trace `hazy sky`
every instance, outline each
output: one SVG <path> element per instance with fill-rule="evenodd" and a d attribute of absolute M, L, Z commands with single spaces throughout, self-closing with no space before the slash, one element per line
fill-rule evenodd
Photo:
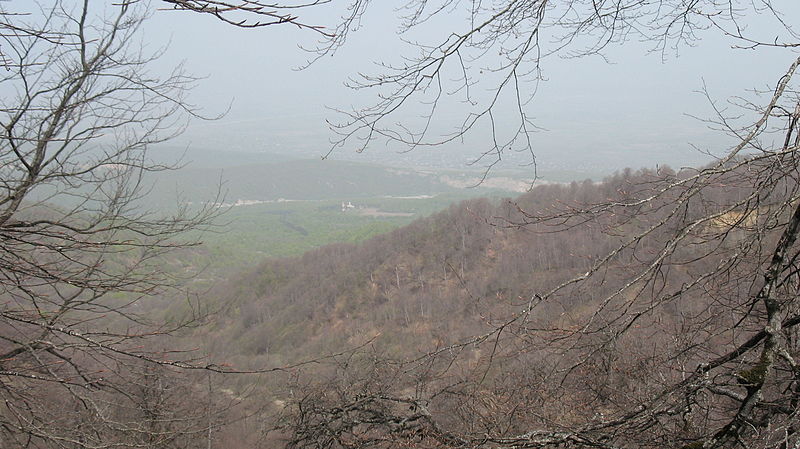
<path fill-rule="evenodd" d="M 606 51 L 610 63 L 598 57 L 575 59 L 548 59 L 545 64 L 545 79 L 529 109 L 539 125 L 545 129 L 532 137 L 540 161 L 553 163 L 568 154 L 574 160 L 593 160 L 610 151 L 622 155 L 633 166 L 668 162 L 674 165 L 695 163 L 704 157 L 690 148 L 690 143 L 718 151 L 725 141 L 701 122 L 688 116 L 708 117 L 713 113 L 706 98 L 696 92 L 706 83 L 715 99 L 721 102 L 752 87 L 771 88 L 796 56 L 791 51 L 766 49 L 755 51 L 730 49 L 732 42 L 708 31 L 699 45 L 681 48 L 678 56 L 647 53 L 648 45 L 632 42 Z M 395 33 L 397 25 L 392 9 L 384 6 L 368 12 L 363 29 L 353 35 L 347 46 L 332 58 L 325 58 L 304 71 L 294 70 L 309 57 L 297 46 L 313 44 L 316 35 L 287 26 L 251 30 L 235 29 L 207 17 L 172 11 L 156 11 L 148 26 L 146 40 L 156 45 L 171 40 L 169 51 L 162 62 L 169 65 L 185 59 L 189 72 L 206 76 L 189 98 L 211 114 L 231 108 L 225 117 L 217 122 L 193 124 L 182 139 L 195 145 L 224 146 L 228 148 L 292 152 L 309 157 L 327 153 L 330 135 L 324 119 L 336 116 L 325 108 L 365 104 L 363 93 L 356 94 L 342 85 L 347 78 L 360 71 L 372 71 L 372 61 L 391 59 L 406 50 Z M 357 160 L 403 159 L 394 149 L 375 146 Z M 476 147 L 469 142 L 446 148 L 448 154 L 464 152 L 464 161 L 478 153 Z M 800 2 L 783 0 L 788 17 L 800 17 Z M 352 148 L 341 148 L 333 157 L 354 158 Z M 769 35 L 768 25 L 754 23 L 750 30 Z M 459 112 L 454 108 L 444 114 Z"/>

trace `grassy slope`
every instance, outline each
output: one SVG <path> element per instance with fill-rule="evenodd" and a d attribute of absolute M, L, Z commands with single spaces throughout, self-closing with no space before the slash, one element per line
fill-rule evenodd
<path fill-rule="evenodd" d="M 469 190 L 439 195 L 432 198 L 368 198 L 352 201 L 357 208 L 342 212 L 341 201 L 332 200 L 267 203 L 230 208 L 221 218 L 214 231 L 191 235 L 203 242 L 202 246 L 180 253 L 180 265 L 186 267 L 206 267 L 205 273 L 200 276 L 198 282 L 202 284 L 217 280 L 253 266 L 268 258 L 295 256 L 324 245 L 337 242 L 356 243 L 405 225 L 417 219 L 447 208 L 450 204 L 473 196 L 474 191 Z M 399 214 L 382 216 L 367 215 L 364 208 Z"/>

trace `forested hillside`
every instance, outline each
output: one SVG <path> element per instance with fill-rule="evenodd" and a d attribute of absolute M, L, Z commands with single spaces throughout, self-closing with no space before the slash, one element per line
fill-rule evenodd
<path fill-rule="evenodd" d="M 518 198 L 500 200 L 476 199 L 454 204 L 447 210 L 359 244 L 335 244 L 307 252 L 302 257 L 267 260 L 253 270 L 240 275 L 213 291 L 210 298 L 228 306 L 227 320 L 221 328 L 233 350 L 257 365 L 260 357 L 308 357 L 339 349 L 379 334 L 376 344 L 394 354 L 415 355 L 417 350 L 475 333 L 487 318 L 475 312 L 507 310 L 526 302 L 536 293 L 551 288 L 578 272 L 588 270 L 595 259 L 615 247 L 622 235 L 607 234 L 592 226 L 577 226 L 566 234 L 516 225 L 525 220 L 522 211 L 549 209 L 558 204 L 585 204 L 617 194 L 629 184 L 639 183 L 647 174 L 617 176 L 599 184 L 591 182 L 541 186 Z M 574 313 L 576 304 L 569 304 L 570 313 Z M 598 297 L 607 292 L 596 291 Z"/>
<path fill-rule="evenodd" d="M 576 195 L 594 195 L 598 189 L 593 183 L 541 187 L 515 201 L 468 200 L 452 206 L 447 210 L 359 244 L 335 244 L 307 252 L 301 257 L 269 260 L 213 291 L 211 299 L 229 307 L 226 320 L 220 330 L 226 337 L 215 340 L 231 345 L 219 353 L 238 353 L 255 366 L 275 356 L 287 362 L 346 348 L 379 334 L 376 343 L 391 353 L 410 355 L 430 344 L 469 334 L 480 328 L 481 317 L 471 315 L 480 306 L 505 307 L 541 288 L 587 266 L 584 259 L 575 255 L 608 249 L 603 236 L 590 234 L 543 236 L 523 230 L 503 227 L 501 219 L 514 219 L 517 205 L 529 207 Z"/>
<path fill-rule="evenodd" d="M 675 262 L 660 269 L 654 282 L 643 279 L 630 291 L 623 290 L 647 259 L 661 250 L 670 226 L 655 233 L 639 235 L 668 216 L 669 197 L 638 212 L 596 211 L 592 219 L 573 212 L 594 203 L 633 201 L 660 186 L 691 175 L 664 170 L 621 173 L 600 183 L 589 182 L 540 186 L 514 200 L 467 200 L 445 211 L 359 244 L 333 244 L 294 258 L 270 260 L 211 291 L 208 299 L 224 307 L 206 339 L 215 355 L 242 370 L 317 361 L 297 369 L 294 381 L 278 376 L 267 382 L 270 400 L 268 411 L 288 413 L 292 422 L 271 437 L 313 447 L 334 436 L 367 444 L 373 432 L 396 432 L 423 448 L 441 444 L 413 432 L 437 434 L 431 423 L 416 423 L 404 431 L 390 423 L 414 417 L 379 398 L 424 404 L 462 432 L 506 432 L 551 420 L 566 424 L 622 411 L 673 376 L 686 375 L 702 354 L 725 339 L 736 338 L 723 330 L 737 314 L 721 316 L 711 286 L 739 289 L 743 286 L 704 280 L 697 294 L 680 296 L 657 307 L 624 305 L 644 288 L 656 298 L 720 264 L 741 241 L 747 220 L 730 212 L 704 224 L 693 244 L 681 248 Z M 681 220 L 690 220 L 711 208 L 721 208 L 747 192 L 709 185 L 698 200 L 686 206 Z M 568 281 L 595 270 L 599 260 L 633 237 L 638 243 L 615 255 L 600 272 L 571 288 Z M 663 445 L 691 441 L 692 430 L 678 437 L 661 435 Z M 350 417 L 337 416 L 338 403 L 356 400 Z M 701 236 L 727 228 L 725 241 L 704 241 Z M 381 418 L 361 430 L 356 423 L 364 414 Z M 537 223 L 534 217 L 542 213 L 557 219 Z M 696 340 L 689 350 L 674 338 Z M 562 369 L 574 374 L 554 383 Z M 308 395 L 297 396 L 298 384 Z M 710 332 L 696 327 L 699 319 Z M 547 293 L 560 288 L 558 296 Z M 524 323 L 514 321 L 524 314 Z"/>

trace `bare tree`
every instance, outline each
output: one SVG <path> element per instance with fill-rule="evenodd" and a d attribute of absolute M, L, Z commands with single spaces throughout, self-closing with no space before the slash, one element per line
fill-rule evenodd
<path fill-rule="evenodd" d="M 331 3 L 331 0 L 317 0 L 281 3 L 266 2 L 250 0 L 233 1 L 209 0 L 161 0 L 171 5 L 173 10 L 186 11 L 210 15 L 229 25 L 244 28 L 259 28 L 286 24 L 293 25 L 301 29 L 312 30 L 326 36 L 331 36 L 322 25 L 314 25 L 306 22 L 298 16 L 296 12 Z"/>
<path fill-rule="evenodd" d="M 144 318 L 148 298 L 180 285 L 160 259 L 165 253 L 190 244 L 180 234 L 209 222 L 217 212 L 212 208 L 181 208 L 170 215 L 148 210 L 144 201 L 147 188 L 143 177 L 147 172 L 171 168 L 151 161 L 147 148 L 180 132 L 187 117 L 197 115 L 183 96 L 196 80 L 177 69 L 162 76 L 147 71 L 154 58 L 136 46 L 137 33 L 144 17 L 141 4 L 126 1 L 103 5 L 86 0 L 82 2 L 58 2 L 24 13 L 3 12 L 2 48 L 6 68 L 0 76 L 0 303 L 0 439 L 9 447 L 105 447 L 129 444 L 141 447 L 163 447 L 175 438 L 173 430 L 183 436 L 206 431 L 210 421 L 206 412 L 176 413 L 180 408 L 164 396 L 175 398 L 174 379 L 166 380 L 170 368 L 194 368 L 191 355 L 162 344 L 160 339 L 197 320 L 198 312 L 169 325 Z"/>

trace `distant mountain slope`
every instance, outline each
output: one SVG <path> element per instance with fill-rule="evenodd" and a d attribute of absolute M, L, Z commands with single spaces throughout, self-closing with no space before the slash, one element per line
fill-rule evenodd
<path fill-rule="evenodd" d="M 620 178 L 601 184 L 543 185 L 517 199 L 494 202 L 484 199 L 467 200 L 445 211 L 359 244 L 335 244 L 311 251 L 300 257 L 270 260 L 222 285 L 211 294 L 215 303 L 224 304 L 228 311 L 217 327 L 216 352 L 236 362 L 248 364 L 285 362 L 341 349 L 375 335 L 382 334 L 376 344 L 397 356 L 412 355 L 418 350 L 479 332 L 487 323 L 475 310 L 501 314 L 519 306 L 537 292 L 587 268 L 593 257 L 608 252 L 617 239 L 584 227 L 576 227 L 567 234 L 537 233 L 505 225 L 523 219 L 518 209 L 535 210 L 558 203 L 582 202 L 611 196 L 624 180 Z M 564 311 L 542 310 L 548 321 Z M 601 286 L 598 295 L 611 286 Z"/>
<path fill-rule="evenodd" d="M 595 203 L 630 192 L 631 187 L 654 180 L 652 172 L 626 173 L 597 184 L 589 181 L 567 185 L 542 185 L 513 200 L 475 199 L 452 205 L 449 209 L 358 244 L 334 244 L 310 251 L 299 257 L 272 259 L 219 285 L 208 297 L 215 304 L 228 310 L 217 324 L 216 352 L 241 363 L 250 364 L 284 362 L 335 351 L 380 334 L 376 344 L 395 356 L 410 356 L 421 350 L 479 332 L 486 327 L 488 316 L 503 316 L 527 303 L 532 297 L 578 274 L 586 272 L 597 258 L 608 253 L 630 232 L 647 223 L 625 220 L 608 232 L 580 223 L 570 225 L 569 232 L 553 232 L 556 227 L 515 226 L 526 220 L 521 210 L 533 212 L 554 207 Z M 629 267 L 622 262 L 618 269 L 607 272 L 599 284 L 586 283 L 581 290 L 539 307 L 537 317 L 547 327 L 555 320 L 565 327 L 571 320 L 577 322 L 592 309 L 591 301 L 615 290 Z M 641 251 L 653 251 L 659 243 L 641 242 Z M 694 262 L 692 269 L 701 269 L 714 261 Z M 675 268 L 672 282 L 681 282 L 681 269 Z M 611 214 L 609 224 L 617 219 Z"/>

